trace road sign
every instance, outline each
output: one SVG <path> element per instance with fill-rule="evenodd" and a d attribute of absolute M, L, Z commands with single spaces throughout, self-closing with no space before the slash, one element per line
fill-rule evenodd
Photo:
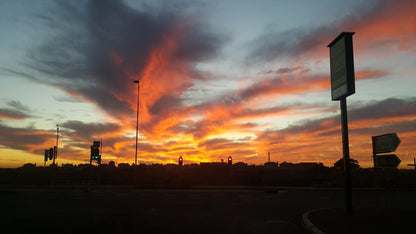
<path fill-rule="evenodd" d="M 330 49 L 330 63 L 331 85 L 331 95 L 333 101 L 340 100 L 341 97 L 346 97 L 350 95 L 355 93 L 355 80 L 354 73 L 353 52 L 352 35 L 354 35 L 354 32 L 342 32 L 339 36 L 332 41 L 327 47 L 331 48 Z"/>
<path fill-rule="evenodd" d="M 379 154 L 382 153 L 387 153 L 394 152 L 397 148 L 400 143 L 401 142 L 396 133 L 388 133 L 390 134 L 386 134 L 372 137 L 373 151 L 373 155 Z"/>
<path fill-rule="evenodd" d="M 375 167 L 378 168 L 397 168 L 401 161 L 395 154 L 389 154 L 387 155 L 378 155 L 374 156 L 375 158 Z"/>

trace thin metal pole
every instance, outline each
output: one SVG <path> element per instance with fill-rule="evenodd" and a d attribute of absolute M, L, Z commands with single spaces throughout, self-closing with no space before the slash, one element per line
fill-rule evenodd
<path fill-rule="evenodd" d="M 372 149 L 373 155 L 372 153 L 373 161 L 373 166 L 375 171 L 377 167 L 376 162 L 376 155 L 375 151 L 376 153 L 375 146 L 376 148 L 375 143 L 375 142 L 374 138 L 376 137 L 372 137 Z"/>
<path fill-rule="evenodd" d="M 102 152 L 103 146 L 102 142 L 103 142 L 101 137 L 100 142 L 101 140 L 101 146 L 100 153 L 101 151 L 100 157 L 102 156 L 103 150 Z"/>
<path fill-rule="evenodd" d="M 57 129 L 56 142 L 56 148 L 55 155 L 53 155 L 53 165 L 55 165 L 55 159 L 57 158 L 58 152 L 58 145 L 59 139 L 58 141 L 59 137 L 59 126 L 57 123 L 56 127 L 57 125 Z"/>
<path fill-rule="evenodd" d="M 138 84 L 137 101 L 137 105 L 136 109 L 137 107 L 136 122 L 136 141 L 135 158 L 135 165 L 137 165 L 137 160 L 138 144 L 138 126 L 139 110 L 139 92 L 140 84 L 138 80 L 135 80 L 137 81 L 133 81 Z"/>
<path fill-rule="evenodd" d="M 346 97 L 342 97 L 340 100 L 341 115 L 342 133 L 343 156 L 344 160 L 344 164 L 345 184 L 345 193 L 346 209 L 348 214 L 352 214 L 353 213 L 352 202 L 352 191 L 351 180 L 350 161 L 349 148 L 348 129 L 347 110 Z"/>

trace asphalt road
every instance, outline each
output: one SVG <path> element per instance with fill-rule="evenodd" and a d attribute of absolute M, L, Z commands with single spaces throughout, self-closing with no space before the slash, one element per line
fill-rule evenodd
<path fill-rule="evenodd" d="M 81 188 L 23 188 L 0 188 L 0 197 L 2 205 L 0 217 L 1 233 L 156 233 L 307 233 L 301 226 L 301 216 L 307 211 L 320 208 L 337 207 L 344 207 L 344 191 L 340 189 L 276 188 L 267 191 L 263 188 L 252 189 L 236 188 L 162 189 L 138 189 L 122 187 L 103 187 L 88 190 Z M 354 207 L 416 208 L 415 197 L 416 191 L 402 190 L 375 191 L 370 190 L 353 191 L 353 199 Z"/>

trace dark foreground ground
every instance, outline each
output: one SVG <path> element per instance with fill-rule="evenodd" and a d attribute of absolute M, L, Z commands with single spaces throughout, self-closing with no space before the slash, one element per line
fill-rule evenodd
<path fill-rule="evenodd" d="M 2 186 L 0 190 L 1 209 L 0 214 L 1 233 L 307 233 L 301 226 L 302 215 L 308 211 L 321 208 L 342 207 L 337 211 L 333 210 L 327 214 L 321 212 L 311 214 L 311 218 L 322 227 L 331 223 L 327 232 L 339 233 L 338 225 L 333 225 L 343 219 L 336 216 L 343 216 L 344 194 L 342 189 L 293 188 L 275 187 L 195 187 L 185 189 L 177 188 L 140 188 L 115 186 L 85 187 L 8 187 Z M 413 233 L 414 229 L 408 230 L 409 226 L 403 225 L 403 216 L 416 221 L 416 191 L 403 189 L 375 191 L 366 189 L 353 191 L 354 208 L 371 210 L 378 207 L 387 212 L 391 211 L 400 212 L 390 220 L 397 228 L 385 230 L 395 230 L 399 233 Z M 373 224 L 386 225 L 386 221 L 375 219 Z M 360 232 L 360 226 L 356 226 L 354 232 Z M 401 209 L 415 212 L 401 213 Z"/>
<path fill-rule="evenodd" d="M 367 233 L 415 233 L 416 209 L 402 208 L 397 209 L 395 208 L 356 208 L 352 216 L 347 215 L 342 209 L 332 208 L 334 209 L 325 209 L 315 210 L 309 213 L 309 219 L 317 229 L 325 233 Z"/>

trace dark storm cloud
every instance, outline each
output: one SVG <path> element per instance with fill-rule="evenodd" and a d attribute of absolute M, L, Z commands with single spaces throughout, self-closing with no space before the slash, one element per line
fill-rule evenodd
<path fill-rule="evenodd" d="M 394 131 L 407 131 L 410 129 L 416 130 L 415 127 L 409 127 L 413 120 L 411 120 L 416 114 L 416 98 L 401 99 L 395 98 L 390 98 L 381 101 L 368 103 L 359 107 L 357 107 L 348 111 L 348 120 L 353 123 L 354 122 L 366 120 L 373 120 L 389 118 L 393 119 L 399 117 L 408 117 L 410 121 L 399 121 L 392 124 L 385 124 L 376 127 L 362 128 L 367 131 L 378 131 L 382 129 Z M 340 126 L 340 115 L 324 119 L 311 121 L 299 126 L 293 126 L 285 130 L 288 132 L 293 133 L 305 131 L 316 132 L 324 128 L 328 128 L 336 126 Z M 325 125 L 321 124 L 326 121 Z M 407 130 L 404 126 L 408 126 Z M 393 130 L 395 126 L 397 129 Z"/>
<path fill-rule="evenodd" d="M 303 73 L 306 72 L 310 71 L 310 68 L 302 66 L 295 66 L 297 67 L 290 68 L 288 67 L 280 68 L 276 71 L 274 72 L 277 74 L 284 74 L 291 73 L 299 71 Z"/>
<path fill-rule="evenodd" d="M 0 118 L 18 119 L 19 120 L 24 119 L 30 117 L 32 116 L 24 112 L 18 110 L 7 108 L 0 108 Z"/>
<path fill-rule="evenodd" d="M 270 61 L 277 58 L 296 58 L 309 51 L 318 47 L 324 48 L 331 40 L 333 38 L 343 30 L 353 29 L 363 24 L 363 21 L 368 21 L 372 20 L 368 16 L 374 17 L 381 8 L 385 7 L 387 1 L 373 1 L 366 3 L 362 3 L 360 7 L 352 10 L 354 13 L 347 15 L 334 22 L 329 22 L 324 26 L 312 28 L 306 28 L 304 27 L 277 32 L 269 31 L 252 41 L 248 44 L 249 52 L 246 58 L 247 62 L 259 62 Z"/>
<path fill-rule="evenodd" d="M 29 114 L 30 110 L 27 106 L 26 106 L 21 103 L 21 102 L 13 100 L 9 101 L 8 100 L 7 105 L 11 108 L 0 108 L 0 118 L 17 119 L 19 120 L 31 117 L 33 117 Z"/>
<path fill-rule="evenodd" d="M 56 130 L 51 131 L 39 130 L 29 127 L 20 128 L 10 127 L 5 125 L 0 122 L 0 144 L 9 148 L 29 151 L 42 154 L 44 152 L 37 148 L 49 141 L 55 143 L 56 135 Z M 104 124 L 98 123 L 85 123 L 78 121 L 68 121 L 60 125 L 61 129 L 60 134 L 65 143 L 66 147 L 65 152 L 68 153 L 71 147 L 89 148 L 89 140 L 88 143 L 82 141 L 71 141 L 74 139 L 67 137 L 73 136 L 77 136 L 77 139 L 82 138 L 87 139 L 92 141 L 93 137 L 105 133 L 113 133 L 121 130 L 119 125 L 108 123 Z M 127 139 L 120 136 L 114 143 L 118 141 L 122 141 Z M 68 138 L 72 140 L 68 142 Z M 105 143 L 109 145 L 109 141 Z M 75 152 L 79 150 L 74 150 Z"/>
<path fill-rule="evenodd" d="M 43 153 L 42 150 L 34 149 L 33 145 L 41 145 L 46 142 L 54 139 L 54 133 L 52 132 L 42 131 L 31 128 L 18 128 L 10 127 L 5 125 L 0 122 L 0 144 L 9 148 L 14 149 L 23 150 L 36 153 Z"/>
<path fill-rule="evenodd" d="M 246 59 L 250 62 L 256 61 L 260 62 L 265 61 L 269 61 L 279 57 L 295 57 L 300 55 L 319 45 L 323 45 L 327 41 L 323 40 L 322 35 L 330 35 L 334 30 L 331 28 L 322 27 L 311 31 L 306 31 L 298 29 L 296 30 L 291 30 L 283 32 L 269 33 L 261 36 L 250 43 L 251 51 Z"/>
<path fill-rule="evenodd" d="M 413 120 L 407 120 L 384 125 L 376 128 L 366 128 L 354 129 L 350 132 L 352 132 L 356 134 L 368 134 L 373 136 L 388 133 L 395 132 L 399 134 L 403 133 L 414 132 L 416 131 L 416 119 L 411 119 Z"/>
<path fill-rule="evenodd" d="M 47 74 L 55 79 L 44 79 L 44 82 L 60 87 L 72 93 L 76 93 L 97 104 L 103 109 L 114 116 L 124 113 L 130 113 L 129 106 L 126 98 L 133 79 L 139 78 L 151 55 L 152 50 L 160 45 L 167 36 L 179 27 L 182 34 L 172 57 L 175 62 L 186 64 L 196 62 L 214 57 L 223 40 L 209 31 L 201 23 L 185 14 L 185 10 L 172 7 L 157 9 L 145 6 L 140 10 L 131 8 L 120 1 L 111 1 L 107 0 L 97 1 L 92 0 L 78 2 L 56 1 L 54 6 L 48 14 L 39 15 L 39 19 L 52 30 L 51 37 L 41 46 L 29 52 L 28 66 L 43 74 Z"/>
<path fill-rule="evenodd" d="M 7 102 L 8 105 L 13 108 L 23 111 L 28 111 L 30 110 L 29 107 L 28 107 L 20 102 L 21 101 L 10 100 L 12 101 Z"/>
<path fill-rule="evenodd" d="M 355 108 L 348 111 L 349 123 L 352 124 L 357 121 L 389 118 L 393 119 L 397 117 L 403 118 L 408 117 L 408 120 L 395 121 L 391 123 L 377 124 L 377 126 L 358 126 L 350 131 L 354 133 L 371 135 L 389 132 L 407 132 L 416 131 L 416 128 L 414 116 L 416 116 L 416 98 L 401 99 L 395 98 L 391 98 L 380 101 L 369 103 Z M 339 114 L 326 118 L 304 121 L 300 122 L 278 131 L 268 130 L 259 135 L 257 141 L 272 140 L 275 142 L 282 141 L 287 136 L 305 133 L 313 134 L 317 136 L 327 137 L 331 137 L 335 134 L 340 134 L 340 115 Z"/>
<path fill-rule="evenodd" d="M 389 117 L 399 117 L 416 115 L 416 98 L 412 97 L 414 98 L 405 99 L 391 98 L 383 100 L 378 102 L 374 102 L 360 108 L 353 110 L 349 112 L 349 117 L 352 121 L 368 119 L 377 119 Z"/>
<path fill-rule="evenodd" d="M 95 136 L 99 136 L 101 134 L 106 133 L 110 133 L 119 131 L 121 128 L 119 125 L 110 123 L 84 123 L 80 121 L 68 121 L 60 125 L 67 129 L 73 130 L 75 135 L 78 136 L 87 138 L 91 138 Z M 71 133 L 66 133 L 69 134 Z"/>

